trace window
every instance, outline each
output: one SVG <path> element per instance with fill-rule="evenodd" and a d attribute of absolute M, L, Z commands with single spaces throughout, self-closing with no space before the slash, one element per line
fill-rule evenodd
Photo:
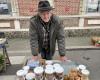
<path fill-rule="evenodd" d="M 87 0 L 87 7 L 86 11 L 89 13 L 90 13 L 93 12 L 91 13 L 96 12 L 100 12 L 100 0 Z"/>
<path fill-rule="evenodd" d="M 10 0 L 0 0 L 0 15 L 1 15 L 5 14 L 3 15 L 10 14 L 11 10 L 11 7 Z"/>

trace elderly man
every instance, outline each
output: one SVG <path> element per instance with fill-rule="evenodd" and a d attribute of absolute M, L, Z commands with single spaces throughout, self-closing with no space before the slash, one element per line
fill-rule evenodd
<path fill-rule="evenodd" d="M 58 17 L 56 16 L 52 13 L 53 8 L 51 7 L 49 2 L 47 1 L 40 1 L 38 5 L 38 13 L 30 19 L 30 26 L 29 30 L 30 40 L 31 49 L 33 57 L 33 59 L 38 59 L 38 54 L 40 53 L 42 58 L 47 60 L 51 60 L 55 52 L 56 40 L 58 44 L 59 53 L 60 57 L 60 60 L 64 61 L 68 58 L 65 57 L 66 50 L 65 49 L 65 37 L 63 27 Z"/>

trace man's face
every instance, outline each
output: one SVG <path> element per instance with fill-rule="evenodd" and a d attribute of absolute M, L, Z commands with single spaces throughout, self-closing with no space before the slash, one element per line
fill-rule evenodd
<path fill-rule="evenodd" d="M 52 15 L 51 11 L 42 11 L 44 12 L 39 12 L 39 14 L 41 18 L 44 22 L 49 22 L 50 19 Z"/>

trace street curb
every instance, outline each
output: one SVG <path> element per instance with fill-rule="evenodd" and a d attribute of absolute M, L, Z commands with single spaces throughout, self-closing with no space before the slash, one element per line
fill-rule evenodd
<path fill-rule="evenodd" d="M 71 47 L 66 47 L 66 51 L 77 50 L 100 50 L 100 47 L 92 46 L 69 46 Z M 8 53 L 17 53 L 15 54 L 20 53 L 31 53 L 31 50 L 20 50 L 14 51 L 16 50 L 12 51 L 13 50 L 9 51 L 8 49 Z M 56 51 L 58 51 L 58 48 L 56 48 Z M 0 52 L 1 52 L 1 51 L 0 50 Z"/>
<path fill-rule="evenodd" d="M 66 47 L 66 50 L 99 50 L 100 48 L 100 47 L 92 46 L 72 46 L 70 47 Z"/>

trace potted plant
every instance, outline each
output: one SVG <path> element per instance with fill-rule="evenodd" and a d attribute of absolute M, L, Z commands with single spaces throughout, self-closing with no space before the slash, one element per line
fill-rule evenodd
<path fill-rule="evenodd" d="M 0 71 L 2 71 L 4 66 L 4 57 L 1 53 L 0 55 Z"/>

